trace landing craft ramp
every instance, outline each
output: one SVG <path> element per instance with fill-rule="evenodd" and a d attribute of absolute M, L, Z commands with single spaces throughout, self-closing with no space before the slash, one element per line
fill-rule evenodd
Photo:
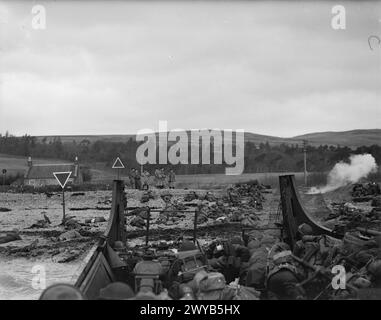
<path fill-rule="evenodd" d="M 342 238 L 332 230 L 320 225 L 307 210 L 303 204 L 296 188 L 295 177 L 294 175 L 283 175 L 279 177 L 279 181 L 281 198 L 281 202 L 283 221 L 283 239 L 291 246 L 292 250 L 297 239 L 297 230 L 299 225 L 305 223 L 311 226 L 313 233 L 317 235 L 324 234 L 337 238 Z M 320 199 L 321 200 L 321 195 L 319 195 Z"/>

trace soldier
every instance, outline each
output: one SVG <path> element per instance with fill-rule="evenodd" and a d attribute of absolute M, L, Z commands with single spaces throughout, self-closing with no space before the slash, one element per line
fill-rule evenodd
<path fill-rule="evenodd" d="M 125 300 L 133 298 L 135 295 L 131 287 L 125 283 L 121 282 L 113 282 L 100 290 L 99 296 L 98 300 Z"/>
<path fill-rule="evenodd" d="M 301 280 L 303 279 L 303 275 L 292 257 L 292 252 L 289 250 L 284 250 L 274 254 L 272 258 L 273 261 L 273 265 L 269 271 L 266 284 L 268 299 L 289 300 L 293 300 L 306 299 L 306 294 L 304 290 L 300 285 Z"/>
<path fill-rule="evenodd" d="M 362 283 L 365 280 L 365 286 L 360 286 L 360 289 L 356 293 L 356 298 L 360 300 L 381 300 L 381 259 L 377 258 L 370 262 L 366 267 L 367 274 L 371 282 L 370 284 L 367 284 L 366 281 L 370 281 L 367 279 L 362 278 Z"/>
<path fill-rule="evenodd" d="M 171 169 L 169 173 L 168 181 L 169 187 L 170 189 L 174 189 L 175 187 L 174 182 L 175 184 L 176 178 L 175 172 Z"/>
<path fill-rule="evenodd" d="M 377 288 L 381 288 L 381 259 L 376 259 L 368 265 L 367 270 L 371 277 L 372 287 Z"/>
<path fill-rule="evenodd" d="M 150 174 L 149 172 L 145 170 L 143 173 L 142 178 L 142 189 L 144 190 L 148 190 L 149 188 L 149 182 Z"/>
<path fill-rule="evenodd" d="M 197 300 L 258 300 L 259 293 L 252 288 L 247 287 L 239 285 L 236 281 L 229 284 L 227 284 L 226 280 L 223 274 L 218 272 L 209 272 L 202 270 L 197 273 L 194 278 L 189 284 L 195 294 L 196 294 Z"/>
<path fill-rule="evenodd" d="M 164 169 L 163 167 L 160 171 L 160 177 L 162 188 L 165 188 L 166 184 L 166 177 L 167 179 L 166 174 Z"/>
<path fill-rule="evenodd" d="M 129 176 L 130 184 L 131 188 L 134 189 L 135 189 L 135 170 L 136 169 L 132 168 L 131 167 Z"/>
<path fill-rule="evenodd" d="M 161 171 L 158 169 L 156 169 L 155 172 L 156 188 L 160 189 L 164 188 L 163 187 L 161 176 Z"/>
<path fill-rule="evenodd" d="M 248 248 L 244 246 L 242 240 L 238 236 L 229 241 L 225 241 L 220 244 L 216 245 L 213 253 L 213 257 L 209 261 L 209 265 L 215 270 L 224 274 L 225 277 L 228 282 L 234 281 L 237 278 L 242 278 L 246 277 L 247 265 L 250 258 L 250 254 Z"/>
<path fill-rule="evenodd" d="M 191 240 L 184 239 L 179 247 L 176 255 L 176 259 L 171 265 L 167 273 L 167 284 L 170 289 L 171 295 L 176 299 L 180 298 L 184 295 L 180 292 L 181 290 L 181 284 L 190 285 L 192 282 L 196 274 L 201 270 L 208 270 L 207 259 L 205 256 Z"/>
<path fill-rule="evenodd" d="M 338 247 L 332 246 L 328 244 L 328 240 L 326 236 L 322 235 L 314 236 L 312 228 L 308 224 L 304 223 L 298 227 L 298 232 L 301 240 L 297 241 L 294 248 L 294 252 L 295 256 L 303 259 L 307 262 L 317 265 L 328 267 L 332 261 L 338 250 Z"/>
<path fill-rule="evenodd" d="M 135 184 L 135 189 L 141 190 L 142 185 L 141 184 L 141 176 L 140 172 L 136 169 L 134 169 L 135 175 L 134 174 Z"/>
<path fill-rule="evenodd" d="M 85 299 L 81 292 L 75 287 L 71 285 L 65 284 L 54 284 L 44 290 L 39 299 L 40 300 L 85 300 Z"/>

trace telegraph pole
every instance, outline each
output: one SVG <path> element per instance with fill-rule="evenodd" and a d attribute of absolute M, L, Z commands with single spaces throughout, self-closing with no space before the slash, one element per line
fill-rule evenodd
<path fill-rule="evenodd" d="M 3 178 L 3 186 L 5 186 L 5 182 L 7 170 L 5 169 L 2 170 Z"/>
<path fill-rule="evenodd" d="M 303 145 L 304 161 L 304 181 L 306 187 L 307 185 L 307 140 L 303 140 Z"/>

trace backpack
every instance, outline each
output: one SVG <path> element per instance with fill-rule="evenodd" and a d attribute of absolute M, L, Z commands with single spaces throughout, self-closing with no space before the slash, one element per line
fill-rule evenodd
<path fill-rule="evenodd" d="M 177 258 L 172 265 L 169 272 L 170 280 L 179 282 L 180 283 L 190 282 L 199 271 L 207 269 L 207 261 L 204 255 L 197 249 L 195 250 L 178 252 Z"/>
<path fill-rule="evenodd" d="M 221 300 L 223 299 L 222 294 L 226 286 L 226 283 L 224 275 L 220 273 L 216 272 L 211 272 L 206 274 L 208 275 L 200 281 L 199 284 L 199 288 L 198 299 L 201 300 Z"/>

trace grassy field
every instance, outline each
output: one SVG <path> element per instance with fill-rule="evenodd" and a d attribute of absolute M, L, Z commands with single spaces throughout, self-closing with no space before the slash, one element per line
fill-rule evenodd
<path fill-rule="evenodd" d="M 26 157 L 16 156 L 10 155 L 0 154 L 0 170 L 5 169 L 6 169 L 8 174 L 24 173 L 27 168 L 27 159 Z M 32 160 L 36 164 L 46 164 L 63 163 L 67 163 L 68 161 L 59 160 L 55 159 L 43 159 L 37 158 Z"/>
<path fill-rule="evenodd" d="M 278 184 L 279 175 L 290 174 L 295 174 L 298 183 L 303 183 L 304 176 L 302 172 L 292 172 L 288 173 L 284 172 L 272 172 L 270 173 L 249 173 L 236 176 L 230 176 L 223 174 L 207 174 L 185 175 L 177 175 L 176 179 L 177 188 L 200 189 L 210 189 L 223 188 L 238 182 L 244 182 L 257 179 L 262 183 L 276 187 Z M 7 169 L 7 174 L 25 173 L 27 166 L 27 161 L 25 157 L 14 156 L 10 155 L 0 154 L 0 170 Z M 110 169 L 104 168 L 104 164 L 98 164 L 91 165 L 92 178 L 92 182 L 97 183 L 109 183 L 116 178 L 116 171 Z M 36 158 L 32 160 L 36 164 L 63 163 L 68 161 L 53 159 L 44 159 Z M 122 179 L 128 181 L 128 176 L 121 176 Z"/>

